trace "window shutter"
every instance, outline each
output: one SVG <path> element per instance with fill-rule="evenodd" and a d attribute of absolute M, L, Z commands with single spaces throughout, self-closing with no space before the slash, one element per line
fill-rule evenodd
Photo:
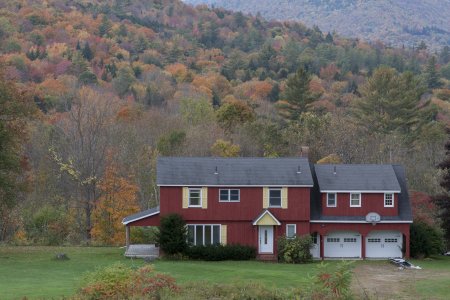
<path fill-rule="evenodd" d="M 226 245 L 227 243 L 227 225 L 223 225 L 222 223 L 221 228 L 221 243 L 222 245 Z"/>
<path fill-rule="evenodd" d="M 189 188 L 187 187 L 183 187 L 182 194 L 182 208 L 188 208 L 189 198 Z"/>
<path fill-rule="evenodd" d="M 263 187 L 263 207 L 264 209 L 269 207 L 269 188 L 267 187 Z"/>
<path fill-rule="evenodd" d="M 287 209 L 288 207 L 288 189 L 287 187 L 283 187 L 281 190 L 281 206 L 283 209 Z"/>
<path fill-rule="evenodd" d="M 201 198 L 202 196 L 202 209 L 207 209 L 208 199 L 208 188 L 203 186 L 201 194 L 202 192 Z"/>

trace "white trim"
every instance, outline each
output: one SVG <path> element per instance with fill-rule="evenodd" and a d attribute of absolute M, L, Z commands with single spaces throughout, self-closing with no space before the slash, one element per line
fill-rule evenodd
<path fill-rule="evenodd" d="M 320 190 L 321 193 L 399 193 L 402 191 L 388 191 L 382 190 L 378 191 L 374 190 Z"/>
<path fill-rule="evenodd" d="M 395 195 L 392 193 L 384 193 L 384 207 L 393 207 L 395 206 L 394 202 L 395 204 Z M 393 205 L 386 205 L 386 195 L 392 195 L 392 200 L 391 198 L 392 204 Z"/>
<path fill-rule="evenodd" d="M 122 221 L 122 224 L 125 225 L 126 225 L 133 222 L 149 217 L 160 213 L 160 211 L 158 211 L 156 212 L 142 216 L 140 217 L 126 222 Z"/>
<path fill-rule="evenodd" d="M 203 194 L 203 189 L 201 187 L 199 188 L 196 187 L 192 188 L 189 187 L 188 190 L 188 208 L 202 208 Z M 200 195 L 200 201 L 199 205 L 191 205 L 190 202 L 190 194 L 191 190 L 198 190 Z"/>
<path fill-rule="evenodd" d="M 230 203 L 237 202 L 235 203 L 240 202 L 240 189 L 235 188 L 231 189 L 230 188 L 226 189 L 227 188 L 222 188 L 220 189 L 219 190 L 219 202 Z M 231 195 L 230 191 L 233 190 L 237 190 L 238 192 L 238 200 L 231 200 Z M 228 192 L 228 199 L 230 200 L 222 200 L 220 199 L 222 190 L 227 190 Z"/>
<path fill-rule="evenodd" d="M 311 220 L 308 222 L 313 223 L 350 223 L 367 224 L 371 224 L 370 222 L 362 221 L 347 221 L 333 220 L 335 221 L 329 220 Z M 384 221 L 377 222 L 377 224 L 384 223 L 382 224 L 397 223 L 413 223 L 413 221 L 386 221 L 388 220 Z"/>
<path fill-rule="evenodd" d="M 361 204 L 362 200 L 361 193 L 352 193 L 348 194 L 350 195 L 350 207 L 361 207 L 362 203 Z M 352 195 L 359 195 L 359 205 L 352 205 Z"/>
<path fill-rule="evenodd" d="M 337 193 L 332 193 L 330 192 L 326 194 L 326 206 L 329 207 L 337 207 Z M 329 205 L 328 198 L 329 194 L 334 194 L 335 198 L 335 204 L 333 205 Z"/>
<path fill-rule="evenodd" d="M 294 238 L 297 234 L 296 228 L 296 224 L 286 224 L 286 238 Z M 288 235 L 288 226 L 294 226 L 294 236 L 290 237 Z"/>
<path fill-rule="evenodd" d="M 278 226 L 282 224 L 278 221 L 278 220 L 269 210 L 265 210 L 253 223 L 253 225 L 257 225 L 257 223 L 261 218 L 265 216 L 265 214 L 269 214 L 276 222 Z M 266 225 L 261 225 L 264 226 Z"/>
<path fill-rule="evenodd" d="M 185 186 L 194 187 L 225 187 L 223 188 L 230 187 L 268 187 L 266 186 L 275 187 L 280 187 L 278 188 L 287 187 L 315 187 L 312 185 L 266 185 L 268 184 L 262 185 L 207 185 L 203 184 L 203 185 L 183 184 L 182 185 L 178 184 L 158 184 L 157 186 L 162 187 L 160 186 L 167 187 L 165 186 L 172 187 L 187 187 Z"/>
<path fill-rule="evenodd" d="M 188 230 L 188 226 L 203 226 L 202 234 L 203 244 L 201 245 L 205 245 L 205 226 L 219 226 L 219 244 L 221 243 L 222 237 L 222 224 L 186 224 L 186 230 Z M 211 227 L 211 242 L 213 242 L 213 238 L 214 234 L 213 227 Z M 196 229 L 194 229 L 194 245 L 196 245 Z M 213 245 L 213 244 L 214 243 L 210 244 Z M 187 238 L 189 238 L 188 236 Z"/>

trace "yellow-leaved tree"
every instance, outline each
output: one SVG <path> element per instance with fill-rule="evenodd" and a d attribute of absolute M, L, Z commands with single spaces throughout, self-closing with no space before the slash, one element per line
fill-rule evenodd
<path fill-rule="evenodd" d="M 123 245 L 125 241 L 124 227 L 121 222 L 125 216 L 135 213 L 140 210 L 137 201 L 137 193 L 138 187 L 126 178 L 119 176 L 117 167 L 114 163 L 110 162 L 105 171 L 104 176 L 99 185 L 101 195 L 95 205 L 93 216 L 93 227 L 91 231 L 93 239 L 98 243 L 108 245 Z"/>

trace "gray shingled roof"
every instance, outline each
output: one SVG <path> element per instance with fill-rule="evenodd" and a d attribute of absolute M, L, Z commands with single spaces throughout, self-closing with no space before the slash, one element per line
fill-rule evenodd
<path fill-rule="evenodd" d="M 400 194 L 399 195 L 399 216 L 381 216 L 381 221 L 413 221 L 406 179 L 406 175 L 403 167 L 399 165 L 388 165 L 391 166 L 397 181 L 399 185 Z M 321 213 L 321 205 L 320 194 L 317 188 L 314 188 L 311 194 L 311 220 L 314 221 L 352 221 L 365 222 L 365 216 L 323 216 Z M 317 167 L 312 171 L 317 173 Z"/>
<path fill-rule="evenodd" d="M 160 211 L 160 207 L 158 206 L 153 208 L 136 213 L 137 214 L 130 215 L 126 217 L 122 220 L 122 224 L 126 225 L 127 224 L 144 218 L 149 216 L 158 214 Z"/>
<path fill-rule="evenodd" d="M 338 164 L 336 165 L 328 164 L 330 165 L 315 164 L 315 170 L 320 190 L 321 191 L 400 191 L 400 186 L 392 165 L 373 165 L 369 164 L 365 165 L 359 165 L 355 164 L 343 165 Z M 334 168 L 336 168 L 336 174 L 334 174 Z"/>
<path fill-rule="evenodd" d="M 308 161 L 306 158 L 222 158 L 200 157 L 162 157 L 158 159 L 157 172 L 157 185 L 215 186 L 313 186 L 313 181 Z M 301 173 L 297 173 L 300 167 Z M 215 174 L 216 168 L 218 174 Z"/>

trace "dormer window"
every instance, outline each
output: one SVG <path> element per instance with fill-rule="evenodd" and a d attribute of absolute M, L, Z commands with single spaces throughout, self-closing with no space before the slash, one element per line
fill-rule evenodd
<path fill-rule="evenodd" d="M 327 193 L 327 207 L 335 207 L 337 206 L 336 193 Z"/>
<path fill-rule="evenodd" d="M 384 207 L 394 207 L 394 194 L 390 193 L 386 193 L 385 195 L 384 193 Z"/>
<path fill-rule="evenodd" d="M 361 207 L 361 194 L 359 193 L 350 193 L 350 207 Z"/>

